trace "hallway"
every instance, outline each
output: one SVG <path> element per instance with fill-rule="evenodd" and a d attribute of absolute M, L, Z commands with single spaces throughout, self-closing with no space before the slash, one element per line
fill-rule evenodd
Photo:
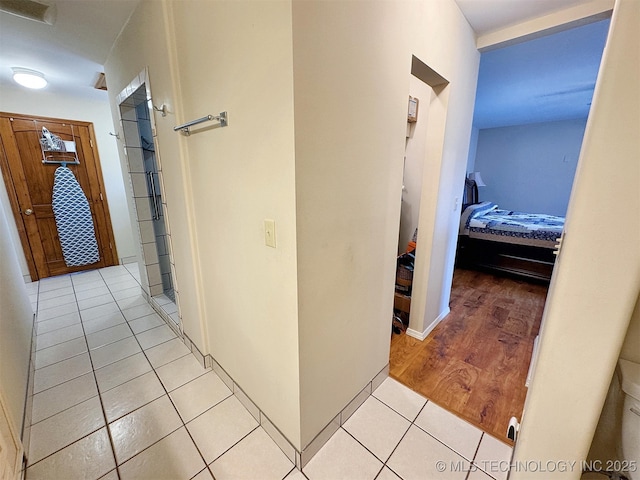
<path fill-rule="evenodd" d="M 511 452 L 509 447 L 449 413 L 388 377 L 342 425 L 300 473 L 295 467 L 295 453 L 278 447 L 263 426 L 273 428 L 258 411 L 255 418 L 242 404 L 242 392 L 232 392 L 233 384 L 227 385 L 213 370 L 204 368 L 141 295 L 137 263 L 46 279 L 26 285 L 38 315 L 36 320 L 34 393 L 32 400 L 29 458 L 26 479 L 199 479 L 344 479 L 504 479 Z"/>

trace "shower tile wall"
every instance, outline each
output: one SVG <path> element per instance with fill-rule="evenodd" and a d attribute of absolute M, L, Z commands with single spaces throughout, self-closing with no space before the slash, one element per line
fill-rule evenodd
<path fill-rule="evenodd" d="M 137 90 L 122 103 L 120 107 L 125 146 L 132 189 L 137 215 L 142 251 L 145 267 L 141 273 L 143 278 L 146 277 L 147 292 L 152 298 L 163 294 L 173 302 L 177 302 L 175 285 L 173 280 L 172 269 L 170 233 L 167 226 L 166 215 L 166 201 L 162 194 L 162 170 L 159 155 L 154 150 L 152 122 L 147 99 L 149 94 L 142 83 Z M 151 192 L 150 177 L 152 174 L 156 192 L 155 200 Z M 175 323 L 180 323 L 177 314 L 171 316 Z"/>
<path fill-rule="evenodd" d="M 166 228 L 167 223 L 165 218 L 166 204 L 161 193 L 161 182 L 159 177 L 160 173 L 158 167 L 157 157 L 154 147 L 149 108 L 146 101 L 136 106 L 136 113 L 140 135 L 144 167 L 146 176 L 152 175 L 155 188 L 155 204 L 152 192 L 150 198 L 150 206 L 156 215 L 152 220 L 153 231 L 159 269 L 159 276 L 155 275 L 158 271 L 154 270 L 154 279 L 149 278 L 150 283 L 159 281 L 162 285 L 162 292 L 175 303 L 174 286 L 172 282 L 170 252 L 168 242 L 168 234 Z M 153 191 L 150 187 L 147 191 Z M 147 177 L 147 182 L 151 181 Z"/>

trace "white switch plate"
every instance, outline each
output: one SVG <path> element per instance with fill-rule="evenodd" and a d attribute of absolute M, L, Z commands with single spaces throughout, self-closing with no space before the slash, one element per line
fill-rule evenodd
<path fill-rule="evenodd" d="M 265 244 L 271 247 L 276 248 L 275 225 L 275 221 L 270 219 L 265 219 L 264 223 L 265 237 Z"/>

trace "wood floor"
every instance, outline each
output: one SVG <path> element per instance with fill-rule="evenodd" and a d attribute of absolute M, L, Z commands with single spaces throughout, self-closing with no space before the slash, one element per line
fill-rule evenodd
<path fill-rule="evenodd" d="M 525 384 L 535 337 L 538 333 L 547 292 L 547 286 L 456 268 L 451 296 L 451 313 L 421 342 L 403 333 L 392 335 L 390 361 L 390 376 L 460 417 L 474 424 L 486 432 L 507 442 L 506 433 L 510 417 L 515 416 L 520 420 L 527 390 Z"/>

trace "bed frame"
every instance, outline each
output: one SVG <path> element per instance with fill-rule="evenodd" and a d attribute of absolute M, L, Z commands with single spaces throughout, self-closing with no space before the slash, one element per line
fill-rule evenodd
<path fill-rule="evenodd" d="M 473 238 L 466 235 L 459 235 L 456 259 L 456 266 L 461 268 L 476 269 L 523 278 L 545 283 L 550 281 L 555 259 L 554 249 L 535 246 L 525 245 Z M 466 179 L 463 206 L 463 210 L 469 205 L 478 203 L 478 189 L 473 180 Z"/>

